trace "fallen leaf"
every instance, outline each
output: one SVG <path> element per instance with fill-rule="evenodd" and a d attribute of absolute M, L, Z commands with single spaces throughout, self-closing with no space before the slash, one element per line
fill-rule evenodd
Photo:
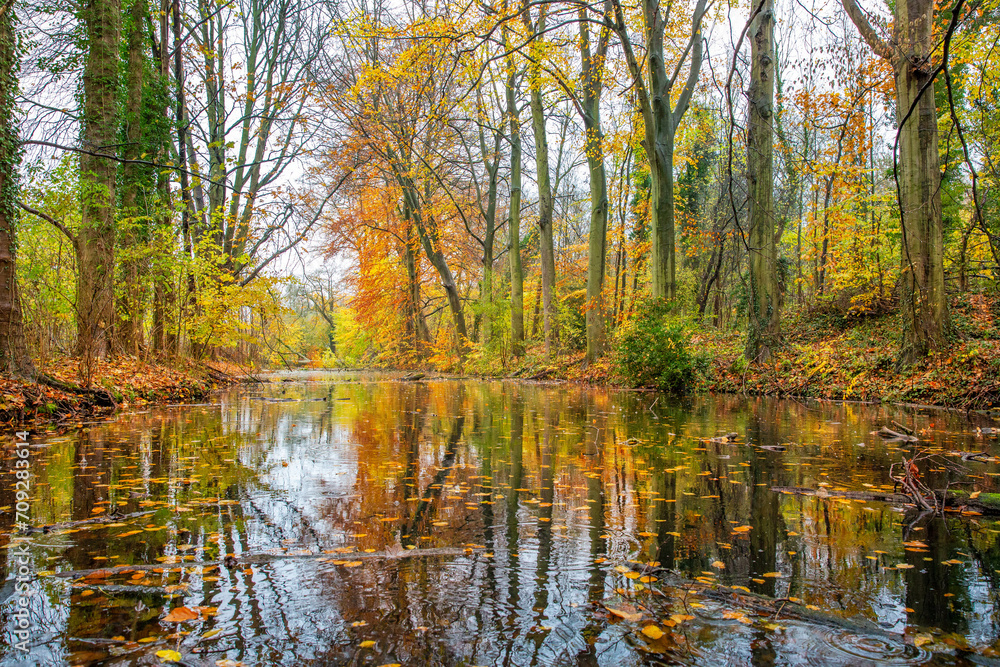
<path fill-rule="evenodd" d="M 654 625 L 648 625 L 642 629 L 641 633 L 653 641 L 660 639 L 664 634 L 662 630 L 658 626 Z"/>
<path fill-rule="evenodd" d="M 167 650 L 158 650 L 155 655 L 163 661 L 168 662 L 177 662 L 181 661 L 182 657 L 180 653 L 174 650 L 165 649 Z"/>
<path fill-rule="evenodd" d="M 199 614 L 198 612 L 183 606 L 181 606 L 170 611 L 162 620 L 166 622 L 176 623 L 187 622 L 199 618 Z"/>
<path fill-rule="evenodd" d="M 372 640 L 365 640 L 367 641 L 362 641 L 359 645 L 360 648 L 369 648 L 375 646 L 376 642 Z"/>
<path fill-rule="evenodd" d="M 610 607 L 605 607 L 605 609 L 613 615 L 627 621 L 634 622 L 638 622 L 642 617 L 642 613 L 634 613 L 624 610 L 617 609 Z"/>

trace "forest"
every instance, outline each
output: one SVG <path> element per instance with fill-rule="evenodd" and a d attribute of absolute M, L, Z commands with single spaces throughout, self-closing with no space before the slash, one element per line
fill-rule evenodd
<path fill-rule="evenodd" d="M 681 0 L 491 2 L 487 3 L 253 0 L 30 2 L 5 0 L 0 27 L 0 127 L 0 364 L 8 375 L 31 379 L 71 359 L 75 383 L 88 388 L 107 360 L 217 360 L 248 367 L 409 368 L 491 375 L 567 375 L 682 391 L 698 384 L 725 389 L 754 378 L 783 393 L 805 392 L 831 372 L 841 373 L 834 396 L 856 396 L 856 378 L 918 377 L 935 402 L 992 403 L 1000 386 L 986 379 L 958 395 L 935 395 L 935 388 L 1000 374 L 1000 266 L 998 73 L 999 6 L 990 0 L 892 3 Z"/>
<path fill-rule="evenodd" d="M 983 665 L 1000 657 L 1000 0 L 46 0 L 0 0 L 0 429 L 0 666 L 83 665 L 214 667 L 454 665 L 632 667 L 651 665 Z"/>

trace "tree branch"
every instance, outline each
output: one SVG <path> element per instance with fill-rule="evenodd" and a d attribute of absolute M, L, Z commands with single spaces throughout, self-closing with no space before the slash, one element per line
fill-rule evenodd
<path fill-rule="evenodd" d="M 870 46 L 874 52 L 883 58 L 890 61 L 893 59 L 893 50 L 888 43 L 881 39 L 875 31 L 864 12 L 857 3 L 856 0 L 842 0 L 843 7 L 865 41 Z"/>
<path fill-rule="evenodd" d="M 20 208 L 29 213 L 43 220 L 48 222 L 64 233 L 70 241 L 75 249 L 77 249 L 78 243 L 77 237 L 62 223 L 54 218 L 38 210 L 33 208 L 18 200 L 17 203 Z"/>

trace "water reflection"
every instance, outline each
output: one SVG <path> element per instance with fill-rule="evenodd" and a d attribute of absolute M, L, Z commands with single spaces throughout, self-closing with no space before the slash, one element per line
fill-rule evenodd
<path fill-rule="evenodd" d="M 34 521 L 56 527 L 32 535 L 30 553 L 39 593 L 30 600 L 35 643 L 23 664 L 148 664 L 164 649 L 178 650 L 191 665 L 230 659 L 249 665 L 358 664 L 528 665 L 973 663 L 996 655 L 999 634 L 996 598 L 1000 527 L 991 518 L 971 516 L 936 518 L 880 503 L 779 493 L 771 487 L 892 490 L 887 469 L 908 450 L 869 433 L 892 419 L 909 424 L 945 456 L 989 447 L 960 416 L 951 413 L 720 396 L 671 401 L 642 393 L 500 382 L 408 382 L 334 377 L 227 394 L 220 403 L 123 415 L 116 422 L 49 434 L 34 433 Z M 7 554 L 3 567 L 4 664 L 19 664 L 13 641 L 13 557 Z M 723 591 L 754 594 L 803 611 L 798 618 L 760 616 Z M 15 497 L 9 482 L 1 490 L 3 546 L 9 550 Z M 995 490 L 996 466 L 977 463 L 972 471 L 982 492 Z M 183 605 L 197 616 L 183 625 L 166 621 L 167 613 Z M 923 472 L 940 485 L 955 474 L 941 466 Z M 836 619 L 869 621 L 872 631 Z"/>

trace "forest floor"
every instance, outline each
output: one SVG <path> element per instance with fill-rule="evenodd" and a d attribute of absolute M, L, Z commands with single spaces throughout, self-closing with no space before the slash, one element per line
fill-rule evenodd
<path fill-rule="evenodd" d="M 766 364 L 749 366 L 743 358 L 744 337 L 741 333 L 700 327 L 691 339 L 692 349 L 707 360 L 706 369 L 699 373 L 696 390 L 703 391 L 809 397 L 836 400 L 906 402 L 969 409 L 1000 409 L 1000 304 L 977 294 L 951 304 L 954 333 L 950 348 L 908 368 L 898 370 L 895 364 L 902 324 L 898 314 L 851 320 L 829 315 L 792 314 L 782 321 L 783 344 Z M 554 364 L 516 369 L 513 376 L 578 381 L 595 384 L 617 384 L 609 360 L 585 366 L 582 352 L 562 357 Z"/>
<path fill-rule="evenodd" d="M 84 389 L 79 359 L 59 358 L 35 364 L 39 375 L 49 377 L 53 382 L 35 382 L 0 376 L 0 429 L 7 429 L 84 420 L 108 415 L 117 408 L 154 403 L 173 403 L 200 399 L 218 385 L 236 382 L 244 373 L 239 369 L 220 363 L 208 365 L 183 360 L 167 365 L 148 363 L 133 357 L 120 357 L 106 361 L 97 361 L 92 369 L 90 388 Z"/>

